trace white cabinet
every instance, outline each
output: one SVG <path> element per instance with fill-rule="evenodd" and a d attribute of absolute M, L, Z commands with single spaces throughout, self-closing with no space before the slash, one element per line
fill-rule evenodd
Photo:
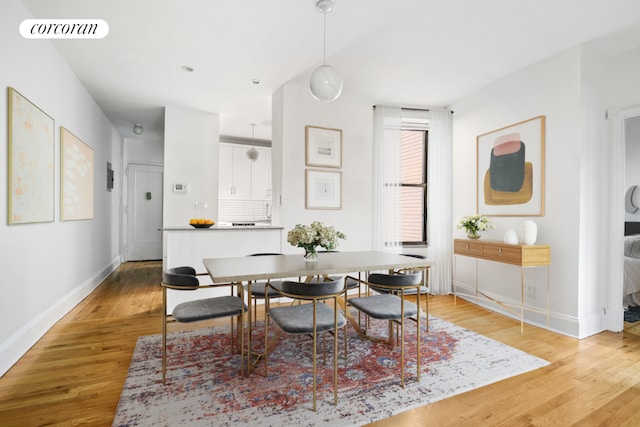
<path fill-rule="evenodd" d="M 237 199 L 269 199 L 271 195 L 271 150 L 267 147 L 256 147 L 259 153 L 258 159 L 253 162 L 245 155 L 250 146 L 236 144 L 220 143 L 219 188 L 219 198 L 224 199 L 232 198 Z"/>

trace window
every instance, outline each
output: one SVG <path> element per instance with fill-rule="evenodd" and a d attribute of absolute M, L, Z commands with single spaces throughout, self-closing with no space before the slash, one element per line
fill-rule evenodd
<path fill-rule="evenodd" d="M 400 237 L 403 245 L 423 245 L 427 243 L 427 157 L 428 130 L 403 129 L 400 136 L 401 158 L 401 194 L 400 198 L 401 212 Z"/>

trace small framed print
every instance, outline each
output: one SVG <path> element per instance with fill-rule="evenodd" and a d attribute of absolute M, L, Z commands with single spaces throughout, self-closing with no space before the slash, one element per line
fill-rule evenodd
<path fill-rule="evenodd" d="M 306 198 L 305 209 L 341 209 L 341 172 L 314 170 L 306 169 Z"/>
<path fill-rule="evenodd" d="M 342 145 L 342 130 L 338 129 L 327 128 L 312 126 L 305 126 L 306 152 L 306 166 L 315 166 L 341 168 L 342 163 L 341 159 Z"/>

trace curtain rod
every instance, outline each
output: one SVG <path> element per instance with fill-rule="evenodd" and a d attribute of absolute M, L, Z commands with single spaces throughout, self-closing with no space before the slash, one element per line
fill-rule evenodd
<path fill-rule="evenodd" d="M 406 111 L 417 111 L 428 112 L 431 110 L 429 109 L 414 108 L 406 107 L 401 107 L 401 110 Z M 375 107 L 377 106 L 373 105 L 373 109 L 377 108 Z M 451 113 L 453 114 L 454 112 L 452 109 Z"/>

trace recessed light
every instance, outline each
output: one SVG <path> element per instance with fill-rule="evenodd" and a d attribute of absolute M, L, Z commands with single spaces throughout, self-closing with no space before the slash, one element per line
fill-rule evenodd
<path fill-rule="evenodd" d="M 260 85 L 262 83 L 261 80 L 257 79 L 252 79 L 250 80 L 253 85 Z"/>
<path fill-rule="evenodd" d="M 188 66 L 184 65 L 186 66 L 182 66 L 181 69 L 186 72 L 192 72 L 195 70 L 192 67 Z"/>

